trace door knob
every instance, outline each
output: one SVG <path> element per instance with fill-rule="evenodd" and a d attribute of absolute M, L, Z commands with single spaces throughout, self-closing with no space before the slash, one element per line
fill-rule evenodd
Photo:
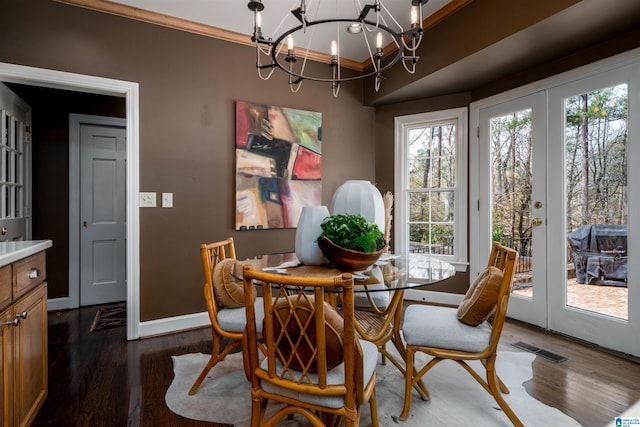
<path fill-rule="evenodd" d="M 540 218 L 533 218 L 532 221 L 532 225 L 535 226 L 539 226 L 543 224 L 543 220 Z"/>
<path fill-rule="evenodd" d="M 4 226 L 0 228 L 0 233 L 1 235 L 5 235 L 7 232 L 8 231 L 6 227 L 4 227 Z"/>

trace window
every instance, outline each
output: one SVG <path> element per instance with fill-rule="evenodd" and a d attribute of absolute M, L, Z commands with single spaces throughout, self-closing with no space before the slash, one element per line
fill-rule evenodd
<path fill-rule="evenodd" d="M 0 176 L 0 187 L 2 190 L 0 200 L 0 219 L 13 218 L 18 218 L 22 217 L 22 199 L 23 195 L 22 180 L 22 164 L 23 154 L 22 149 L 24 125 L 6 111 L 0 110 L 0 116 L 1 120 L 0 129 L 0 153 L 2 166 Z"/>
<path fill-rule="evenodd" d="M 399 252 L 427 253 L 452 262 L 458 271 L 465 271 L 467 264 L 467 142 L 467 108 L 454 109 L 399 117 L 395 119 L 396 138 L 395 153 L 395 170 L 394 251 Z"/>
<path fill-rule="evenodd" d="M 30 204 L 31 206 L 30 176 L 30 148 L 31 138 L 30 133 L 31 111 L 29 106 L 0 82 L 0 242 L 30 240 L 31 233 Z"/>

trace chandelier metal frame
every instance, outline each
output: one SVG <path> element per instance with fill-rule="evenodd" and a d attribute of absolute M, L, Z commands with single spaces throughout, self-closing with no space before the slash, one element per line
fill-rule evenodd
<path fill-rule="evenodd" d="M 306 0 L 301 0 L 299 7 L 289 11 L 301 24 L 283 32 L 276 38 L 265 38 L 262 34 L 260 13 L 265 9 L 261 0 L 253 0 L 248 3 L 248 7 L 254 14 L 254 30 L 251 39 L 256 48 L 256 66 L 259 76 L 264 80 L 268 80 L 275 69 L 280 69 L 289 75 L 289 86 L 293 92 L 297 92 L 304 80 L 332 83 L 333 94 L 337 96 L 342 83 L 370 77 L 374 77 L 375 90 L 379 91 L 381 82 L 386 78 L 381 74 L 401 62 L 408 73 L 414 73 L 419 57 L 415 53 L 423 37 L 422 18 L 422 7 L 429 0 L 410 0 L 411 6 L 415 12 L 410 29 L 403 31 L 397 31 L 386 25 L 386 20 L 379 18 L 383 7 L 393 21 L 399 25 L 382 4 L 380 0 L 374 0 L 372 4 L 365 4 L 357 17 L 340 17 L 312 20 L 308 19 L 306 12 Z M 291 42 L 291 36 L 296 33 L 317 26 L 336 23 L 346 23 L 350 25 L 359 25 L 363 28 L 373 29 L 386 33 L 396 46 L 395 52 L 386 59 L 379 41 L 374 50 L 368 45 L 370 65 L 358 74 L 343 77 L 341 72 L 340 57 L 336 47 L 332 46 L 331 60 L 328 64 L 331 68 L 331 77 L 322 77 L 306 74 L 304 66 L 297 72 L 292 65 L 298 60 Z M 271 63 L 262 64 L 262 57 L 271 57 Z M 367 18 L 371 12 L 378 14 L 375 21 Z M 266 78 L 260 71 L 271 69 Z M 302 60 L 307 61 L 308 49 Z M 287 44 L 286 54 L 282 51 Z M 370 43 L 365 36 L 366 44 Z"/>

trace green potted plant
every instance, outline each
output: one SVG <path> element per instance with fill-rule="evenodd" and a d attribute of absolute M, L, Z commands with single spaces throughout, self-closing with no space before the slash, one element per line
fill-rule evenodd
<path fill-rule="evenodd" d="M 362 215 L 348 214 L 340 214 L 327 217 L 321 224 L 322 233 L 318 239 L 318 245 L 327 258 L 340 269 L 355 271 L 364 270 L 376 262 L 386 247 L 385 237 L 376 224 L 370 224 Z"/>

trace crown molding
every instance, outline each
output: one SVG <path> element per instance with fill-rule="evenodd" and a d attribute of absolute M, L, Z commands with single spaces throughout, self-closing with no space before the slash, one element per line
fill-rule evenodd
<path fill-rule="evenodd" d="M 166 27 L 248 46 L 255 46 L 248 35 L 239 33 L 155 12 L 145 10 L 131 6 L 116 3 L 106 0 L 53 0 L 57 2 L 84 8 Z M 428 17 L 423 22 L 423 29 L 426 30 L 436 25 L 474 0 L 451 0 L 449 3 Z M 306 55 L 308 59 L 324 63 L 330 62 L 331 58 L 328 54 L 312 51 L 307 52 L 296 47 L 296 55 Z M 362 72 L 371 66 L 369 59 L 362 62 L 341 58 L 341 65 L 346 68 Z M 389 56 L 398 49 L 392 42 L 383 49 L 384 55 Z"/>

